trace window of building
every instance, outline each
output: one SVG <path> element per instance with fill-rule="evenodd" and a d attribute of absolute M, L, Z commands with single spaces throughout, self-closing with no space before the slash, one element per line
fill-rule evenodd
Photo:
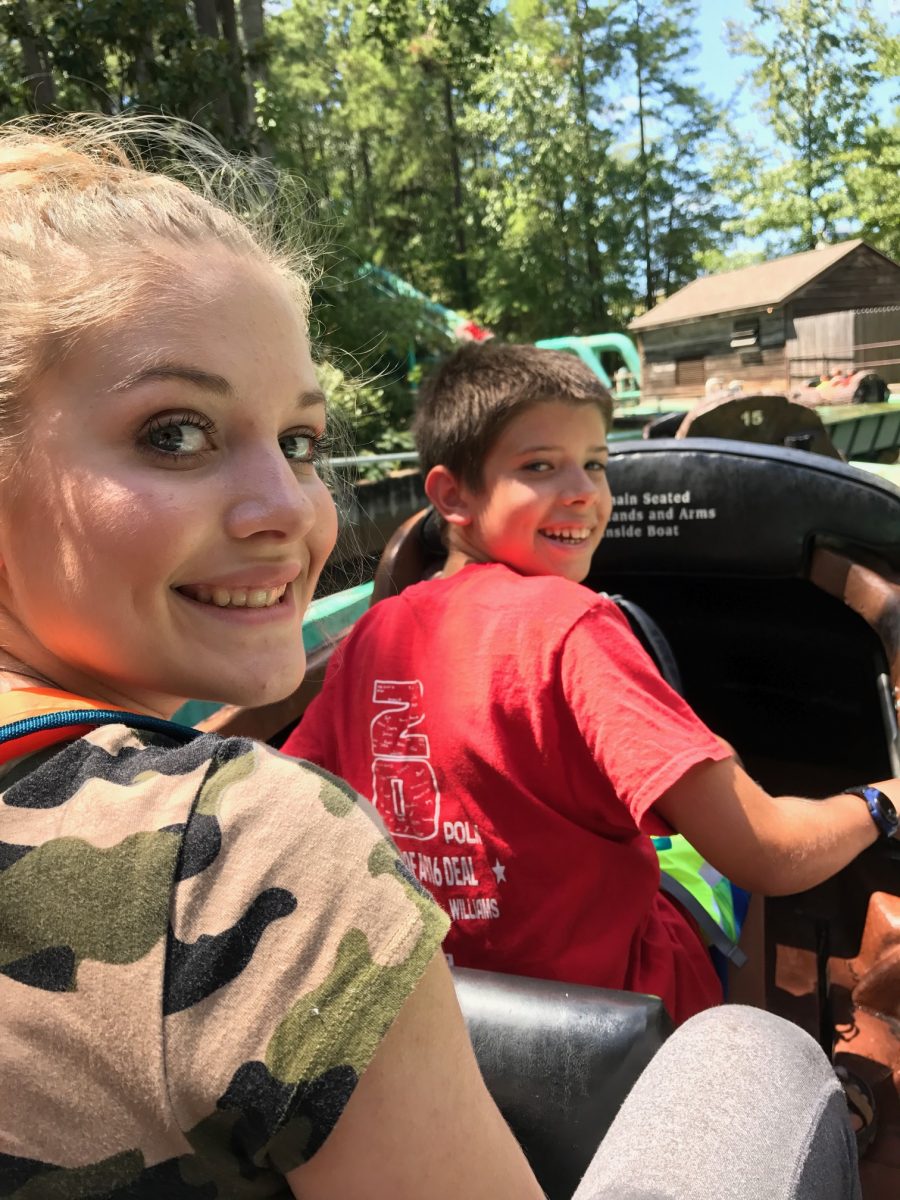
<path fill-rule="evenodd" d="M 734 350 L 742 350 L 757 346 L 759 339 L 759 321 L 755 318 L 740 318 L 733 321 L 730 347 Z"/>

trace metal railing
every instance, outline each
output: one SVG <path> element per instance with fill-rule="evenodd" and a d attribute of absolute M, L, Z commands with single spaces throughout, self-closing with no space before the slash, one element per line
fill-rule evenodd
<path fill-rule="evenodd" d="M 374 465 L 391 462 L 417 463 L 419 458 L 418 452 L 412 451 L 399 451 L 392 453 L 338 457 L 330 458 L 327 463 L 334 468 Z"/>

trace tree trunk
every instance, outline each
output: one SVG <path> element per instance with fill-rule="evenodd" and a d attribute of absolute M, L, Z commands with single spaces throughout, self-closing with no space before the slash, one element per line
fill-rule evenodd
<path fill-rule="evenodd" d="M 449 75 L 443 75 L 443 99 L 453 182 L 453 219 L 459 300 L 463 308 L 472 309 L 472 297 L 467 265 L 467 245 L 463 211 L 463 184 L 457 132 L 454 110 L 452 86 Z"/>
<path fill-rule="evenodd" d="M 596 213 L 596 199 L 589 167 L 591 156 L 591 129 L 587 91 L 586 60 L 580 6 L 576 5 L 577 27 L 573 29 L 576 47 L 576 87 L 578 99 L 578 118 L 583 151 L 585 176 L 580 180 L 576 193 L 581 220 L 586 269 L 589 285 L 588 305 L 590 318 L 597 325 L 607 320 L 605 300 L 603 295 L 604 285 L 602 268 L 593 226 Z"/>
<path fill-rule="evenodd" d="M 198 30 L 202 37 L 218 43 L 222 37 L 216 0 L 192 0 Z M 235 128 L 235 116 L 225 90 L 217 90 L 212 100 L 212 107 L 216 117 L 217 131 L 220 137 L 227 141 L 231 141 Z"/>
<path fill-rule="evenodd" d="M 557 236 L 561 253 L 561 259 L 563 271 L 563 287 L 565 299 L 565 309 L 563 315 L 566 319 L 566 330 L 574 327 L 576 317 L 572 305 L 572 298 L 575 294 L 576 288 L 573 272 L 570 243 L 568 235 L 563 233 L 563 228 L 566 223 L 565 198 L 561 192 L 557 192 L 555 198 L 555 205 L 558 230 Z"/>
<path fill-rule="evenodd" d="M 801 67 L 806 85 L 804 89 L 805 105 L 802 116 L 803 130 L 803 145 L 802 149 L 803 163 L 803 184 L 806 201 L 806 212 L 803 227 L 803 235 L 804 249 L 812 250 L 816 248 L 817 240 L 814 227 L 815 201 L 813 195 L 813 173 L 815 157 L 815 149 L 813 143 L 812 116 L 810 94 L 810 87 L 814 81 L 812 77 L 816 67 L 812 59 L 812 49 L 807 39 L 804 45 L 804 51 Z"/>
<path fill-rule="evenodd" d="M 18 0 L 14 12 L 15 35 L 20 42 L 25 81 L 29 86 L 26 91 L 26 103 L 31 112 L 49 111 L 56 103 L 56 91 L 43 32 L 36 26 L 27 0 Z"/>
<path fill-rule="evenodd" d="M 639 199 L 644 277 L 645 305 L 648 310 L 655 306 L 656 300 L 653 273 L 648 192 L 648 174 L 645 131 L 643 41 L 641 27 L 643 12 L 641 0 L 635 0 L 634 52 L 637 84 L 639 139 Z"/>
<path fill-rule="evenodd" d="M 248 93 L 244 70 L 244 59 L 237 22 L 234 0 L 215 0 L 218 17 L 223 35 L 228 44 L 228 54 L 230 65 L 230 74 L 228 92 L 228 101 L 231 112 L 233 132 L 241 139 L 248 139 L 250 121 L 247 105 Z"/>
<path fill-rule="evenodd" d="M 241 23 L 247 62 L 247 102 L 248 128 L 252 129 L 252 140 L 258 153 L 270 158 L 272 154 L 271 143 L 263 130 L 256 123 L 256 88 L 258 84 L 266 85 L 268 81 L 266 56 L 263 0 L 240 0 Z"/>
<path fill-rule="evenodd" d="M 221 36 L 217 11 L 216 0 L 193 0 L 193 5 L 195 12 L 197 27 L 202 36 L 217 39 Z"/>
<path fill-rule="evenodd" d="M 367 228 L 370 232 L 374 231 L 373 183 L 367 134 L 362 133 L 360 137 L 360 157 L 363 175 L 364 193 L 364 202 Z"/>

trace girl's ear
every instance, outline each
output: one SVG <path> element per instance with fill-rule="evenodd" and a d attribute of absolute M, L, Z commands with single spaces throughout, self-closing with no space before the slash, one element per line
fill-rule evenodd
<path fill-rule="evenodd" d="M 430 470 L 424 482 L 424 489 L 428 498 L 443 519 L 450 525 L 461 527 L 471 524 L 472 518 L 471 508 L 468 490 L 446 466 L 438 465 Z"/>

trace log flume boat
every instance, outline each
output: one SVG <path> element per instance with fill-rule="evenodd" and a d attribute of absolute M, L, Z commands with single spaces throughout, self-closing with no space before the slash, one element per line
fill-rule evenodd
<path fill-rule="evenodd" d="M 855 781 L 900 774 L 900 745 L 895 698 L 900 682 L 900 466 L 853 465 L 806 450 L 719 439 L 643 439 L 614 445 L 608 470 L 617 508 L 586 583 L 596 590 L 623 594 L 650 613 L 671 645 L 689 702 L 711 727 L 735 745 L 751 773 L 771 792 L 826 796 Z M 803 894 L 765 901 L 763 949 L 744 970 L 760 1005 L 799 1024 L 872 1088 L 877 1104 L 879 1130 L 861 1165 L 865 1200 L 887 1200 L 900 1194 L 900 847 L 900 842 L 873 847 L 831 881 Z M 569 1195 L 625 1094 L 669 1031 L 667 1015 L 655 998 L 470 971 L 457 971 L 458 991 L 486 1080 L 551 1200 Z M 259 710 L 221 709 L 205 720 L 206 727 L 279 741 L 316 692 L 332 649 L 365 606 L 433 572 L 444 553 L 426 512 L 407 519 L 387 545 L 373 583 L 316 602 L 305 625 L 310 664 L 306 681 L 290 700 Z"/>

